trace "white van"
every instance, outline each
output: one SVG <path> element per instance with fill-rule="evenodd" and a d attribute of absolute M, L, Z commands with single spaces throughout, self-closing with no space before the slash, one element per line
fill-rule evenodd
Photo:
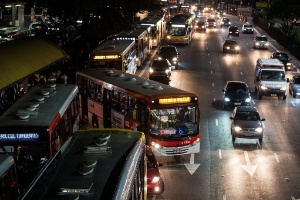
<path fill-rule="evenodd" d="M 285 69 L 283 64 L 277 59 L 269 59 L 261 58 L 257 60 L 257 61 L 254 78 L 255 92 L 256 93 L 258 93 L 258 98 L 261 100 L 262 96 L 283 97 L 283 100 L 285 100 L 287 96 L 287 83 L 290 80 L 285 78 Z"/>

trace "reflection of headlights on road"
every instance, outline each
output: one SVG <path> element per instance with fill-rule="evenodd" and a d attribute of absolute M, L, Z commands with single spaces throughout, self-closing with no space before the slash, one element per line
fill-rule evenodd
<path fill-rule="evenodd" d="M 235 126 L 234 129 L 237 133 L 238 132 L 242 130 L 241 127 Z"/>
<path fill-rule="evenodd" d="M 150 73 L 153 73 L 153 69 L 151 68 L 149 69 Z"/>
<path fill-rule="evenodd" d="M 250 102 L 251 100 L 251 98 L 247 98 L 246 97 L 245 102 Z"/>
<path fill-rule="evenodd" d="M 225 102 L 229 102 L 231 100 L 227 97 L 225 97 L 224 100 Z"/>
<path fill-rule="evenodd" d="M 177 61 L 177 58 L 175 57 L 171 60 L 176 61 Z"/>
<path fill-rule="evenodd" d="M 260 133 L 264 130 L 260 127 L 258 128 L 256 128 L 255 131 L 259 133 Z"/>
<path fill-rule="evenodd" d="M 285 91 L 286 89 L 286 87 L 281 87 L 280 90 Z"/>
<path fill-rule="evenodd" d="M 235 46 L 235 50 L 239 50 L 241 48 L 239 46 Z"/>
<path fill-rule="evenodd" d="M 269 89 L 265 86 L 264 86 L 259 87 L 263 90 L 266 90 Z"/>
<path fill-rule="evenodd" d="M 170 70 L 166 69 L 168 70 L 165 70 L 166 74 L 169 74 Z"/>

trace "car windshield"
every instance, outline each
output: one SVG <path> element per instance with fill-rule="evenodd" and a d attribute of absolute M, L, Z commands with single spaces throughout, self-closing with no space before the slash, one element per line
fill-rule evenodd
<path fill-rule="evenodd" d="M 285 74 L 281 71 L 270 71 L 264 70 L 263 72 L 262 70 L 261 79 L 261 80 L 266 81 L 285 81 Z"/>
<path fill-rule="evenodd" d="M 163 138 L 166 140 L 181 140 L 188 136 L 197 134 L 197 128 L 196 107 L 184 107 L 186 108 L 179 107 L 174 108 L 162 109 L 152 109 L 150 112 L 151 117 L 150 118 L 150 133 L 152 137 L 159 138 Z"/>
<path fill-rule="evenodd" d="M 213 19 L 207 19 L 208 22 L 215 22 L 215 20 Z"/>
<path fill-rule="evenodd" d="M 168 68 L 169 67 L 167 61 L 166 60 L 162 60 L 160 61 L 154 61 L 151 67 L 153 69 L 164 70 Z"/>
<path fill-rule="evenodd" d="M 295 78 L 294 80 L 294 84 L 300 84 L 300 78 Z"/>
<path fill-rule="evenodd" d="M 225 44 L 237 44 L 237 42 L 233 40 L 227 40 L 226 39 Z"/>
<path fill-rule="evenodd" d="M 252 28 L 252 25 L 244 25 L 245 28 Z"/>
<path fill-rule="evenodd" d="M 277 55 L 276 53 L 274 57 L 281 59 L 288 59 L 288 55 L 285 53 L 277 53 Z"/>
<path fill-rule="evenodd" d="M 260 41 L 267 41 L 267 37 L 261 37 L 259 36 L 255 38 L 257 39 L 255 40 Z"/>
<path fill-rule="evenodd" d="M 235 120 L 239 120 L 254 121 L 258 121 L 259 119 L 259 114 L 257 112 L 249 111 L 239 111 L 237 112 L 236 113 L 234 119 Z"/>
<path fill-rule="evenodd" d="M 162 47 L 160 53 L 161 54 L 176 54 L 177 53 L 174 47 Z"/>
<path fill-rule="evenodd" d="M 244 85 L 234 85 L 236 86 L 231 86 L 228 88 L 227 89 L 226 93 L 231 93 L 229 94 L 235 93 L 237 94 L 246 93 L 248 92 L 247 87 Z"/>
<path fill-rule="evenodd" d="M 227 18 L 224 18 L 223 21 L 224 22 L 228 22 L 231 21 Z"/>

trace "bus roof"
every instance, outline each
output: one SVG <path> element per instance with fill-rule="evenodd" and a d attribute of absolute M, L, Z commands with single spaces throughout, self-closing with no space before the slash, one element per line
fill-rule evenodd
<path fill-rule="evenodd" d="M 14 127 L 27 126 L 25 127 L 33 126 L 44 127 L 48 128 L 57 116 L 62 117 L 65 111 L 74 98 L 78 93 L 78 87 L 75 85 L 53 84 L 48 86 L 44 85 L 37 85 L 33 87 L 22 97 L 13 104 L 5 113 L 0 116 L 0 130 L 5 127 Z"/>
<path fill-rule="evenodd" d="M 125 192 L 116 189 L 118 186 L 123 187 L 129 186 L 135 177 L 131 174 L 127 172 L 131 168 L 135 168 L 140 159 L 141 154 L 135 152 L 144 152 L 145 137 L 142 132 L 120 129 L 90 129 L 75 132 L 70 142 L 63 151 L 60 156 L 55 157 L 46 169 L 34 180 L 32 185 L 22 199 L 56 199 L 63 196 L 64 199 L 75 195 L 86 200 L 93 199 L 112 199 L 119 192 Z M 132 189 L 128 187 L 128 192 Z"/>
<path fill-rule="evenodd" d="M 134 29 L 130 31 L 123 31 L 119 33 L 118 32 L 115 36 L 116 40 L 123 40 L 123 38 L 132 38 L 134 39 L 139 38 L 139 37 L 144 35 L 147 34 L 147 30 L 146 28 L 144 29 L 138 28 L 140 29 Z"/>
<path fill-rule="evenodd" d="M 0 176 L 1 178 L 14 163 L 14 158 L 11 156 L 10 155 L 0 154 Z"/>
<path fill-rule="evenodd" d="M 265 65 L 269 66 L 271 65 L 282 66 L 282 67 L 284 66 L 282 62 L 281 62 L 277 59 L 263 58 L 261 58 L 257 60 L 258 64 L 259 62 L 261 66 Z"/>
<path fill-rule="evenodd" d="M 96 48 L 91 54 L 105 54 L 118 53 L 122 53 L 126 51 L 127 51 L 127 49 L 135 45 L 135 41 L 133 40 L 108 40 L 101 45 Z"/>
<path fill-rule="evenodd" d="M 147 17 L 142 20 L 138 22 L 138 24 L 143 25 L 147 25 L 156 26 L 158 22 L 159 22 L 164 18 L 157 16 L 152 17 L 154 16 L 149 16 Z"/>
<path fill-rule="evenodd" d="M 119 90 L 134 91 L 135 93 L 139 93 L 139 95 L 150 98 L 162 97 L 162 96 L 166 97 L 181 96 L 197 96 L 194 94 L 165 84 L 150 80 L 144 78 L 139 76 L 126 73 L 113 69 L 88 69 L 77 72 L 77 74 L 88 77 L 88 78 L 93 79 L 97 82 L 104 82 L 103 86 L 108 85 L 113 85 L 113 87 L 118 87 Z"/>

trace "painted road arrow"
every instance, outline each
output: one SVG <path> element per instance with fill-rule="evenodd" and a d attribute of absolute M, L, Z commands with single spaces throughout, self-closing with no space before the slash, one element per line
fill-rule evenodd
<path fill-rule="evenodd" d="M 191 175 L 195 172 L 200 165 L 201 164 L 194 164 L 194 154 L 191 154 L 190 161 L 190 163 L 184 164 Z"/>
<path fill-rule="evenodd" d="M 251 165 L 248 153 L 247 151 L 244 151 L 245 158 L 246 160 L 246 164 L 248 165 L 241 165 L 242 168 L 252 177 L 257 167 L 257 165 Z"/>

